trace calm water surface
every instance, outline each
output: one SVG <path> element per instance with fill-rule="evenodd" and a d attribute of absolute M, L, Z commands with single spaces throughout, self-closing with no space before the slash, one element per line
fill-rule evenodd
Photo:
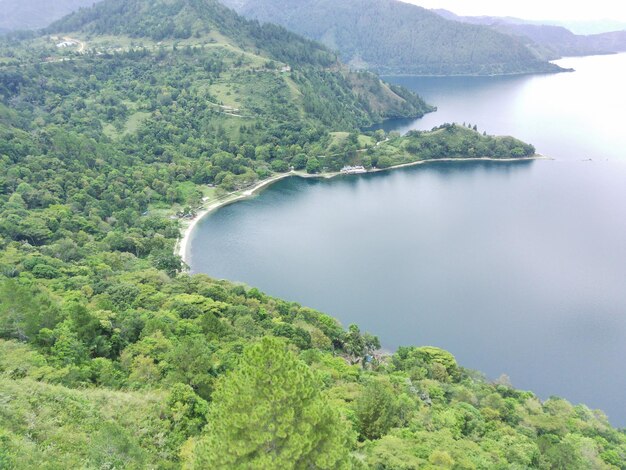
<path fill-rule="evenodd" d="M 248 283 L 276 296 L 287 298 L 332 314 L 346 325 L 353 322 L 378 335 L 388 349 L 403 345 L 435 345 L 452 351 L 462 365 L 483 371 L 492 379 L 506 372 L 516 387 L 533 390 L 543 397 L 556 395 L 604 409 L 614 424 L 626 426 L 626 140 L 623 117 L 626 112 L 626 55 L 567 59 L 560 63 L 578 71 L 566 74 L 501 78 L 387 78 L 417 91 L 440 109 L 421 120 L 386 122 L 387 130 L 429 129 L 444 122 L 469 122 L 490 133 L 515 135 L 536 145 L 538 151 L 556 160 L 512 163 L 436 163 L 381 174 L 343 177 L 325 181 L 290 178 L 276 184 L 256 198 L 223 208 L 201 221 L 191 240 L 191 271 Z"/>

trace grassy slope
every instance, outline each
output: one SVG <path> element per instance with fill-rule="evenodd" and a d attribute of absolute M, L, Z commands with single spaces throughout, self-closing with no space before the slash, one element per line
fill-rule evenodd
<path fill-rule="evenodd" d="M 34 380 L 29 375 L 39 378 L 46 375 L 49 381 L 52 368 L 45 365 L 45 359 L 24 345 L 0 340 L 0 468 L 24 469 L 29 468 L 142 468 L 159 466 L 163 468 L 174 457 L 164 443 L 164 435 L 167 430 L 165 421 L 161 420 L 164 404 L 164 394 L 158 391 L 124 392 L 97 388 L 80 390 Z"/>

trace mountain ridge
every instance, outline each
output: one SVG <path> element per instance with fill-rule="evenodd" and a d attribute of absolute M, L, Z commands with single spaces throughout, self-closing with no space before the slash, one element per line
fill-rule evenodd
<path fill-rule="evenodd" d="M 617 53 L 626 51 L 626 31 L 616 31 L 587 35 L 576 34 L 565 27 L 547 24 L 539 24 L 518 18 L 508 17 L 480 16 L 459 16 L 450 11 L 442 9 L 432 10 L 446 19 L 466 23 L 486 26 L 504 34 L 519 37 L 527 37 L 532 43 L 529 47 L 535 47 L 538 52 L 551 60 L 567 56 L 580 56 Z"/>
<path fill-rule="evenodd" d="M 223 2 L 245 16 L 264 22 L 274 22 L 322 43 L 339 52 L 345 62 L 356 68 L 364 68 L 384 74 L 441 75 L 486 75 L 560 71 L 559 67 L 548 63 L 524 45 L 524 41 L 489 29 L 483 26 L 464 25 L 460 23 L 446 20 L 422 7 L 393 0 L 347 0 L 339 3 L 328 0 L 290 0 L 286 1 L 270 0 L 227 0 Z"/>

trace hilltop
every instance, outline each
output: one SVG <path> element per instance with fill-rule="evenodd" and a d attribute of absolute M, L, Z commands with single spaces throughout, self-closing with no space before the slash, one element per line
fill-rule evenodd
<path fill-rule="evenodd" d="M 174 47 L 201 48 L 219 62 L 229 55 L 239 72 L 247 72 L 247 77 L 240 73 L 232 74 L 222 81 L 230 88 L 241 85 L 238 91 L 244 95 L 260 93 L 255 98 L 245 97 L 251 107 L 260 109 L 255 101 L 276 98 L 250 86 L 252 75 L 277 78 L 276 83 L 289 98 L 293 110 L 300 116 L 316 114 L 316 118 L 344 129 L 367 125 L 385 118 L 405 116 L 418 117 L 433 109 L 412 93 L 399 87 L 384 83 L 372 74 L 353 72 L 339 62 L 335 54 L 323 46 L 274 25 L 261 25 L 244 19 L 219 3 L 211 0 L 185 0 L 153 2 L 112 0 L 96 4 L 93 8 L 80 10 L 46 28 L 48 34 L 67 35 L 84 38 L 95 51 L 117 51 L 135 47 L 161 50 L 166 44 Z M 238 109 L 244 98 L 224 104 L 233 109 Z M 222 92 L 222 86 L 209 87 L 209 91 L 215 88 Z M 339 94 L 342 98 L 341 103 L 337 100 Z"/>
<path fill-rule="evenodd" d="M 357 68 L 363 68 L 386 74 L 439 75 L 486 75 L 560 71 L 558 67 L 548 63 L 526 46 L 524 41 L 479 25 L 470 25 L 447 20 L 424 8 L 394 0 L 347 0 L 339 2 L 328 0 L 226 0 L 225 4 L 234 8 L 241 14 L 261 21 L 280 24 L 298 33 L 321 42 L 330 48 L 339 51 L 342 60 Z"/>

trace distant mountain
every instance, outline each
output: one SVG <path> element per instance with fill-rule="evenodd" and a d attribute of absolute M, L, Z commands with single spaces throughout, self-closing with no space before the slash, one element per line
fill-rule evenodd
<path fill-rule="evenodd" d="M 92 5 L 99 0 L 0 0 L 0 33 L 16 30 L 35 29 L 42 28 L 70 13 L 82 7 L 87 7 Z"/>
<path fill-rule="evenodd" d="M 487 15 L 467 16 L 460 16 L 446 9 L 432 9 L 432 11 L 449 20 L 459 20 L 460 17 L 465 22 L 472 24 L 490 24 L 495 22 L 499 23 L 520 24 L 544 26 L 556 26 L 564 28 L 577 35 L 593 35 L 610 32 L 626 30 L 626 22 L 608 19 L 600 20 L 586 20 L 570 21 L 548 20 L 531 20 L 508 16 L 491 16 Z"/>
<path fill-rule="evenodd" d="M 569 21 L 544 21 L 538 23 L 565 27 L 576 34 L 583 35 L 593 35 L 608 32 L 626 30 L 626 22 L 607 19 L 601 20 L 591 20 Z"/>
<path fill-rule="evenodd" d="M 508 16 L 506 17 L 501 17 L 485 15 L 473 16 L 461 16 L 456 14 L 451 11 L 444 9 L 431 9 L 431 11 L 446 19 L 454 21 L 461 21 L 465 23 L 480 25 L 488 25 L 504 23 L 511 24 L 531 24 L 533 22 L 522 19 Z"/>
<path fill-rule="evenodd" d="M 614 52 L 622 52 L 626 51 L 626 29 L 621 31 L 617 31 L 586 36 L 586 37 L 600 48 Z"/>
<path fill-rule="evenodd" d="M 526 46 L 526 41 L 481 25 L 472 25 L 446 20 L 432 12 L 417 6 L 393 0 L 223 0 L 226 4 L 245 16 L 265 22 L 274 22 L 312 39 L 318 40 L 339 52 L 344 61 L 357 68 L 365 68 L 385 74 L 452 75 L 474 74 L 478 75 L 553 72 L 561 69 L 544 61 L 544 57 Z"/>
<path fill-rule="evenodd" d="M 566 56 L 579 56 L 612 53 L 626 51 L 626 31 L 611 32 L 592 35 L 577 35 L 562 26 L 543 24 L 537 24 L 522 19 L 510 17 L 476 16 L 459 16 L 449 11 L 439 9 L 433 11 L 446 19 L 468 24 L 488 26 L 496 31 L 518 37 L 524 37 L 533 42 L 526 45 L 548 59 L 554 59 Z"/>

